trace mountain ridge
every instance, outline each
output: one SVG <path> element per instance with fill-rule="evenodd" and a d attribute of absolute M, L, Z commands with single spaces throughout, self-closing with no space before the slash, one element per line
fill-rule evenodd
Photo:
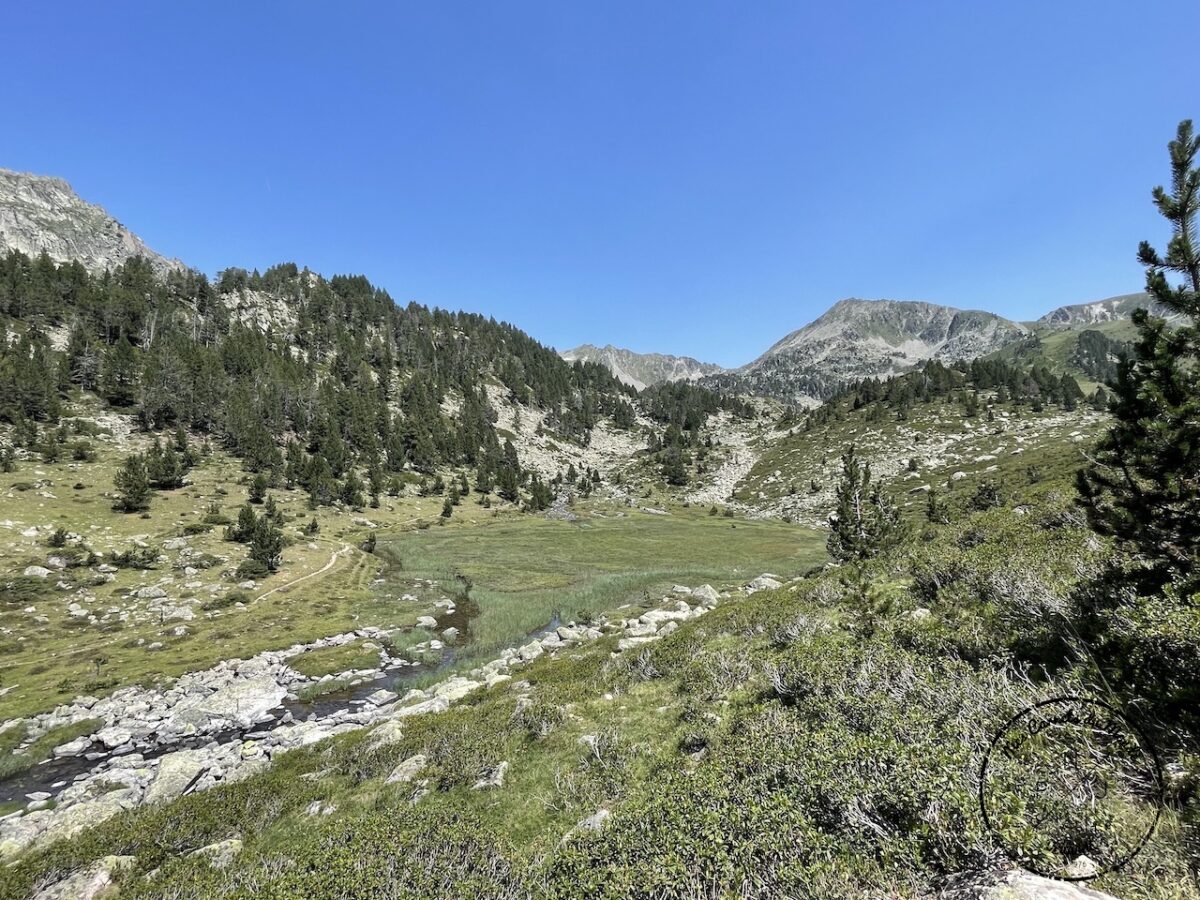
<path fill-rule="evenodd" d="M 1031 336 L 1037 329 L 1078 330 L 1127 319 L 1134 309 L 1148 301 L 1146 294 L 1132 293 L 1084 303 L 1060 306 L 1032 322 L 1021 323 L 985 310 L 975 310 L 916 300 L 844 298 L 811 321 L 781 338 L 751 362 L 733 369 L 681 355 L 636 352 L 609 344 L 602 347 L 587 343 L 557 354 L 565 360 L 594 362 L 605 366 L 620 382 L 639 391 L 661 383 L 684 381 L 723 391 L 758 395 L 805 404 L 823 400 L 850 381 L 900 374 L 931 358 L 946 361 L 983 357 Z M 63 178 L 0 169 L 0 246 L 35 257 L 44 252 L 58 262 L 77 261 L 93 274 L 113 270 L 134 257 L 145 257 L 158 277 L 188 271 L 183 261 L 163 257 L 101 207 L 81 199 Z M 290 320 L 286 296 L 271 293 L 221 290 L 222 299 L 236 318 L 268 328 Z M 1170 318 L 1169 310 L 1153 309 L 1155 313 Z"/>
<path fill-rule="evenodd" d="M 706 375 L 715 374 L 725 371 L 724 367 L 716 364 L 703 362 L 691 357 L 659 353 L 640 353 L 608 344 L 600 348 L 588 342 L 570 350 L 560 352 L 561 357 L 570 362 L 578 360 L 597 362 L 607 366 L 620 381 L 639 390 L 662 382 L 685 381 L 694 381 Z"/>
<path fill-rule="evenodd" d="M 0 167 L 0 246 L 37 258 L 44 251 L 56 262 L 78 262 L 93 274 L 116 268 L 128 260 L 140 256 L 148 260 L 157 275 L 186 271 L 187 267 L 181 260 L 169 258 L 153 250 L 139 237 L 100 206 L 83 200 L 63 178 L 18 172 Z"/>

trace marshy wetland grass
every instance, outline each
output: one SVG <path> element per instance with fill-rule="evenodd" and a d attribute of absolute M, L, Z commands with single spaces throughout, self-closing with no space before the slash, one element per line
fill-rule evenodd
<path fill-rule="evenodd" d="M 471 528 L 429 529 L 382 536 L 376 551 L 391 563 L 390 578 L 434 580 L 447 589 L 469 587 L 479 615 L 470 622 L 470 639 L 483 652 L 510 645 L 555 619 L 581 621 L 647 597 L 656 602 L 674 583 L 693 587 L 709 581 L 719 588 L 732 580 L 745 582 L 766 571 L 790 577 L 825 561 L 824 533 L 774 520 L 747 520 L 710 516 L 701 508 L 675 508 L 667 516 L 616 507 L 596 507 L 572 521 L 527 517 L 484 521 Z"/>

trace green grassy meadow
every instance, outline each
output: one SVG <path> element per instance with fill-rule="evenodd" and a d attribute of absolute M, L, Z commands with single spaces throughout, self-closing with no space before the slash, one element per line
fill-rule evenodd
<path fill-rule="evenodd" d="M 469 528 L 410 531 L 381 539 L 377 552 L 392 563 L 392 577 L 431 579 L 448 588 L 454 585 L 456 573 L 471 580 L 471 597 L 479 607 L 479 616 L 471 622 L 471 637 L 478 651 L 507 646 L 547 624 L 556 613 L 562 621 L 581 621 L 649 595 L 654 601 L 674 584 L 720 586 L 748 580 L 764 572 L 786 575 L 798 574 L 825 560 L 823 533 L 773 520 L 752 521 L 710 516 L 700 509 L 677 509 L 664 516 L 632 510 L 596 510 L 574 522 L 531 517 L 483 522 Z"/>

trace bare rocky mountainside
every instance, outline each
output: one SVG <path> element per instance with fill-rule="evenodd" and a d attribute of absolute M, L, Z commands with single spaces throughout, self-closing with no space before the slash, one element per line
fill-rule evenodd
<path fill-rule="evenodd" d="M 93 273 L 114 269 L 131 258 L 141 256 L 148 259 L 159 276 L 186 269 L 181 261 L 164 257 L 151 249 L 136 235 L 99 206 L 83 201 L 63 179 L 0 169 L 0 246 L 7 250 L 18 250 L 34 258 L 44 252 L 57 262 L 77 261 Z"/>
<path fill-rule="evenodd" d="M 1128 320 L 1137 308 L 1148 308 L 1154 315 L 1171 320 L 1178 319 L 1179 315 L 1156 303 L 1143 291 L 1095 301 L 1058 307 L 1037 320 L 1037 325 L 1059 328 L 1085 328 Z"/>
<path fill-rule="evenodd" d="M 790 402 L 824 399 L 843 384 L 860 378 L 885 377 L 906 371 L 926 360 L 972 359 L 989 354 L 1026 335 L 1027 327 L 988 312 L 960 309 L 917 301 L 851 299 L 840 301 L 814 321 L 779 340 L 755 361 L 733 372 L 704 379 L 706 385 L 778 398 Z"/>
<path fill-rule="evenodd" d="M 723 366 L 701 362 L 691 357 L 654 353 L 639 353 L 610 345 L 599 348 L 590 344 L 585 344 L 559 354 L 567 361 L 583 360 L 604 364 L 623 383 L 640 390 L 646 387 L 664 382 L 693 381 L 705 376 L 724 372 Z"/>

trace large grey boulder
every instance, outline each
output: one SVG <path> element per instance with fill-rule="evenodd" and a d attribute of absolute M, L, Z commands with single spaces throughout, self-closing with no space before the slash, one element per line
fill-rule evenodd
<path fill-rule="evenodd" d="M 386 780 L 386 784 L 403 783 L 409 783 L 427 766 L 428 760 L 424 754 L 416 754 L 404 760 L 395 767 Z"/>
<path fill-rule="evenodd" d="M 192 695 L 185 698 L 173 707 L 171 717 L 174 723 L 185 725 L 191 724 L 203 730 L 215 720 L 233 723 L 241 727 L 248 727 L 263 720 L 267 713 L 279 706 L 287 694 L 286 688 L 280 685 L 270 675 L 253 678 L 233 680 L 210 695 L 202 696 Z"/>
<path fill-rule="evenodd" d="M 44 888 L 34 895 L 34 900 L 91 900 L 107 893 L 113 882 L 114 873 L 135 863 L 137 858 L 131 856 L 107 856 L 76 872 L 59 882 Z"/>
<path fill-rule="evenodd" d="M 1013 870 L 1006 872 L 986 872 L 956 876 L 954 885 L 939 894 L 940 900 L 1118 900 L 1111 895 L 1089 887 L 1082 883 L 1057 880 L 1036 875 L 1024 870 Z"/>
<path fill-rule="evenodd" d="M 434 696 L 450 702 L 454 702 L 483 687 L 483 683 L 456 676 L 436 686 L 433 690 Z"/>
<path fill-rule="evenodd" d="M 92 746 L 93 742 L 90 737 L 84 736 L 58 746 L 53 749 L 53 756 L 56 758 L 62 758 L 70 756 L 76 756 L 85 752 Z"/>
<path fill-rule="evenodd" d="M 211 765 L 213 761 L 210 751 L 205 750 L 182 750 L 161 757 L 157 774 L 146 793 L 145 803 L 167 802 L 179 796 L 193 784 Z"/>
<path fill-rule="evenodd" d="M 746 589 L 747 593 L 754 593 L 763 590 L 769 590 L 781 587 L 781 582 L 774 577 L 768 574 L 763 574 L 754 579 L 747 585 Z"/>
<path fill-rule="evenodd" d="M 409 706 L 405 706 L 394 710 L 391 714 L 394 718 L 406 718 L 412 716 L 443 712 L 449 708 L 449 702 L 444 698 L 439 697 L 430 699 Z"/>

